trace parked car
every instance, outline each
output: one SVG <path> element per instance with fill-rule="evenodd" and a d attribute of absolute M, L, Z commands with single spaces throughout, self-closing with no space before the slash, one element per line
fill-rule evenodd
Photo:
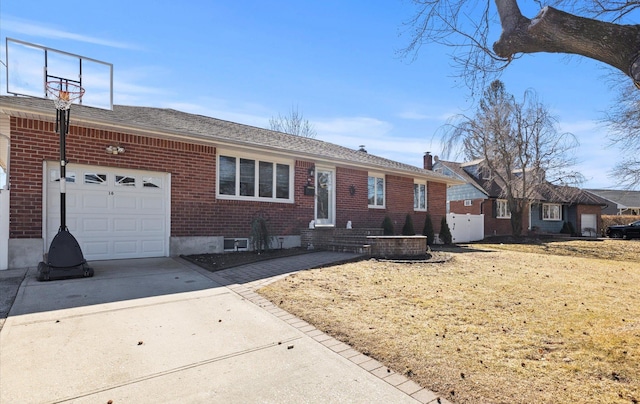
<path fill-rule="evenodd" d="M 627 239 L 640 238 L 640 219 L 627 225 L 615 225 L 609 226 L 606 230 L 606 235 L 611 238 L 625 238 Z"/>

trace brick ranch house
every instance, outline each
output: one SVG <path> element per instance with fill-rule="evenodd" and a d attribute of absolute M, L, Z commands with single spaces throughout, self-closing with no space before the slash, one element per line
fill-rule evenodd
<path fill-rule="evenodd" d="M 385 216 L 391 216 L 399 233 L 407 214 L 411 214 L 417 232 L 421 232 L 427 212 L 431 215 L 437 233 L 446 210 L 446 187 L 461 182 L 431 170 L 431 156 L 427 153 L 420 168 L 329 143 L 169 109 L 126 106 L 116 106 L 110 110 L 73 105 L 67 144 L 67 226 L 78 241 L 87 260 L 115 259 L 220 252 L 246 246 L 253 218 L 266 218 L 270 232 L 284 248 L 301 246 L 301 232 L 314 219 L 317 227 L 345 228 L 350 220 L 353 228 L 379 228 Z M 0 161 L 7 178 L 0 192 L 0 262 L 0 268 L 35 266 L 41 261 L 58 229 L 60 221 L 59 190 L 59 137 L 55 129 L 55 110 L 51 100 L 1 96 L 0 101 Z"/>
<path fill-rule="evenodd" d="M 462 180 L 464 184 L 449 187 L 447 193 L 447 213 L 484 215 L 484 229 L 485 237 L 511 235 L 512 231 L 510 220 L 511 216 L 502 188 L 491 176 L 484 173 L 479 160 L 462 163 L 440 160 L 436 155 L 433 169 L 438 172 Z M 556 234 L 560 233 L 565 223 L 570 223 L 578 234 L 587 237 L 595 237 L 600 233 L 601 213 L 602 203 L 587 192 L 573 187 L 561 187 L 545 182 L 535 190 L 534 198 L 525 208 L 522 215 L 523 234 L 533 234 L 537 233 Z"/>

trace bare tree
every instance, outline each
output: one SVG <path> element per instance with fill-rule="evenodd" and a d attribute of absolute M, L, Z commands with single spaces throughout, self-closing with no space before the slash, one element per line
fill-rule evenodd
<path fill-rule="evenodd" d="M 278 117 L 272 117 L 269 122 L 271 130 L 277 131 L 299 136 L 311 138 L 315 138 L 317 134 L 314 127 L 308 120 L 303 118 L 303 114 L 299 111 L 297 106 L 291 109 L 289 115 L 283 116 L 278 113 Z"/>
<path fill-rule="evenodd" d="M 617 180 L 618 185 L 629 188 L 640 187 L 640 92 L 636 91 L 633 86 L 627 85 L 620 89 L 618 98 L 606 115 L 604 122 L 609 128 L 610 132 L 609 136 L 613 145 L 618 146 L 622 152 L 621 158 L 614 167 L 611 173 Z"/>
<path fill-rule="evenodd" d="M 412 40 L 406 49 L 406 53 L 417 51 L 423 43 L 435 42 L 457 47 L 453 57 L 462 69 L 462 74 L 471 88 L 482 88 L 487 79 L 491 79 L 512 60 L 520 55 L 540 52 L 561 53 L 579 55 L 603 62 L 619 70 L 631 78 L 640 89 L 640 25 L 628 25 L 622 24 L 633 11 L 640 9 L 640 1 L 594 0 L 587 1 L 567 0 L 550 0 L 549 5 L 542 7 L 536 16 L 530 19 L 521 13 L 518 0 L 473 1 L 457 0 L 412 0 L 418 7 L 418 11 L 410 21 Z M 551 6 L 563 7 L 582 16 L 559 10 Z M 496 12 L 499 17 L 499 24 L 493 19 Z M 533 0 L 538 5 L 542 6 L 540 0 Z M 497 41 L 490 43 L 497 36 Z"/>
<path fill-rule="evenodd" d="M 640 187 L 640 172 L 638 128 L 640 105 L 637 101 L 638 93 L 632 85 L 640 89 L 640 24 L 626 24 L 639 15 L 640 1 L 598 0 L 548 0 L 546 7 L 540 0 L 528 0 L 541 9 L 532 19 L 523 15 L 519 7 L 528 3 L 524 0 L 484 0 L 476 1 L 454 0 L 413 0 L 417 7 L 417 12 L 408 23 L 412 39 L 403 53 L 416 55 L 422 44 L 433 42 L 451 46 L 454 51 L 452 56 L 461 76 L 474 94 L 492 80 L 513 60 L 523 55 L 544 52 L 583 56 L 603 62 L 631 79 L 629 87 L 621 93 L 621 99 L 605 119 L 612 130 L 611 140 L 622 148 L 621 160 L 611 173 L 617 183 L 629 187 Z M 563 8 L 567 11 L 562 11 L 554 7 Z"/>
<path fill-rule="evenodd" d="M 576 184 L 582 181 L 582 175 L 569 169 L 575 162 L 570 153 L 579 145 L 576 139 L 571 133 L 559 133 L 556 128 L 557 121 L 532 90 L 526 92 L 520 103 L 511 94 L 507 93 L 502 82 L 495 80 L 485 91 L 475 115 L 471 117 L 463 116 L 456 117 L 456 123 L 449 124 L 444 129 L 443 142 L 445 146 L 444 154 L 448 155 L 457 151 L 462 152 L 468 160 L 480 160 L 480 169 L 479 178 L 487 180 L 490 188 L 501 189 L 499 197 L 506 199 L 511 215 L 512 235 L 519 236 L 522 231 L 522 217 L 526 207 L 532 202 L 539 199 L 550 190 L 571 189 L 567 187 L 555 187 L 555 185 L 563 185 Z"/>

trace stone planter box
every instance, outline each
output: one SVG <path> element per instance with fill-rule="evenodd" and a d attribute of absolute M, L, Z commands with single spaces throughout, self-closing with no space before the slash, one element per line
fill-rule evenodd
<path fill-rule="evenodd" d="M 427 252 L 427 236 L 368 236 L 367 239 L 371 247 L 371 256 L 375 258 L 420 257 L 425 256 Z"/>

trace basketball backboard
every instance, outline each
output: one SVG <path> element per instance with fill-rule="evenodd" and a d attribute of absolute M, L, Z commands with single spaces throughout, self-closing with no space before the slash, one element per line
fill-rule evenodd
<path fill-rule="evenodd" d="M 7 85 L 6 93 L 10 94 L 42 98 L 47 98 L 46 81 L 61 80 L 77 83 L 85 90 L 83 98 L 75 102 L 83 105 L 106 109 L 113 109 L 113 65 L 102 61 L 6 37 Z"/>

